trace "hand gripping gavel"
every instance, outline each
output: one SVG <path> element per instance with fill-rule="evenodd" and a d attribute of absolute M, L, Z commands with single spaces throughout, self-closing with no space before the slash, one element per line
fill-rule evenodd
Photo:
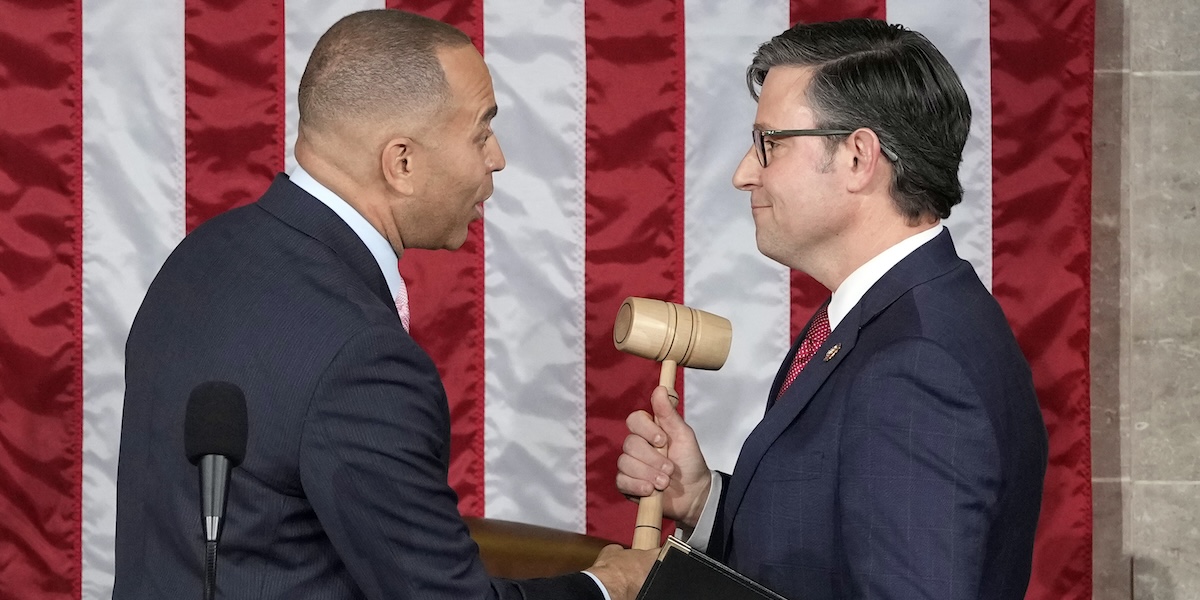
<path fill-rule="evenodd" d="M 621 305 L 614 324 L 614 343 L 619 351 L 662 362 L 659 385 L 666 387 L 673 405 L 677 405 L 679 399 L 674 389 L 677 366 L 714 370 L 721 369 L 728 355 L 732 336 L 731 322 L 722 317 L 682 305 L 646 298 L 628 297 Z M 656 491 L 651 495 L 640 499 L 633 541 L 633 549 L 650 549 L 660 546 L 662 517 L 662 492 Z M 666 445 L 658 450 L 666 455 Z"/>

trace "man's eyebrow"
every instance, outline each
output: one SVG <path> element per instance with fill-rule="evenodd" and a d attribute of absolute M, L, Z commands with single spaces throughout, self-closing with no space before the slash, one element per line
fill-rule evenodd
<path fill-rule="evenodd" d="M 490 121 L 497 115 L 498 111 L 498 106 L 493 105 L 480 117 L 479 122 L 480 124 L 484 124 Z"/>

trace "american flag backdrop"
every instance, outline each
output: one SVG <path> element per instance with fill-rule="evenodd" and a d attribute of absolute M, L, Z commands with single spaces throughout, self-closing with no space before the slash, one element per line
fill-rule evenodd
<path fill-rule="evenodd" d="M 949 222 L 956 243 L 1003 306 L 1033 369 L 1052 445 L 1029 598 L 1091 598 L 1092 521 L 1088 389 L 1093 0 L 239 0 L 0 0 L 0 599 L 99 599 L 111 596 L 116 475 L 126 334 L 146 288 L 167 254 L 189 230 L 219 212 L 254 200 L 279 170 L 290 170 L 296 127 L 295 91 L 309 52 L 321 32 L 349 11 L 387 6 L 412 10 L 455 24 L 472 36 L 492 69 L 500 112 L 494 126 L 509 163 L 466 246 L 458 252 L 407 252 L 400 264 L 411 294 L 413 333 L 442 369 L 454 419 L 451 479 L 464 514 L 530 522 L 630 542 L 635 508 L 614 490 L 615 464 L 629 411 L 647 406 L 658 365 L 618 353 L 611 342 L 612 322 L 622 298 L 631 295 L 667 298 L 728 317 L 735 327 L 731 356 L 722 371 L 682 373 L 684 409 L 714 468 L 731 469 L 743 439 L 762 415 L 768 386 L 793 336 L 828 292 L 757 254 L 747 195 L 731 188 L 731 171 L 748 148 L 755 107 L 744 86 L 744 71 L 756 46 L 795 22 L 870 16 L 905 24 L 929 36 L 953 62 L 971 97 L 975 117 L 961 176 L 968 194 Z"/>

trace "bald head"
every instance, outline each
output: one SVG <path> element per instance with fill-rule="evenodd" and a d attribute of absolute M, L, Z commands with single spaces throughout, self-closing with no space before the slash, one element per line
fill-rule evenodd
<path fill-rule="evenodd" d="M 437 54 L 440 49 L 471 45 L 470 39 L 458 29 L 438 21 L 399 10 L 369 10 L 348 15 L 336 23 L 320 38 L 309 60 L 299 86 L 298 101 L 301 132 L 327 133 L 350 126 L 400 121 L 407 123 L 423 122 L 445 104 L 450 92 Z"/>

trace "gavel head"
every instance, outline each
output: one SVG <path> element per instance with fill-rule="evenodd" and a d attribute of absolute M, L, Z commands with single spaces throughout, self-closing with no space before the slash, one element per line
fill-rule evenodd
<path fill-rule="evenodd" d="M 712 370 L 721 369 L 728 355 L 732 336 L 731 322 L 722 317 L 682 305 L 654 299 L 628 297 L 621 305 L 614 326 L 614 343 L 619 351 L 661 362 L 670 360 L 681 366 Z"/>

